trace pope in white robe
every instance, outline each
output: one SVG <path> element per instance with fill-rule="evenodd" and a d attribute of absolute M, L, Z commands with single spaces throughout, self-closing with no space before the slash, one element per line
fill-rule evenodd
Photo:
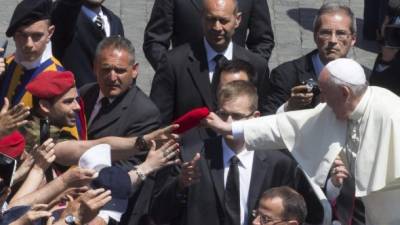
<path fill-rule="evenodd" d="M 312 109 L 295 111 L 243 121 L 235 122 L 231 124 L 224 124 L 212 113 L 206 120 L 206 124 L 220 132 L 232 132 L 235 138 L 244 138 L 245 142 L 249 149 L 276 149 L 287 148 L 293 155 L 308 175 L 320 186 L 324 185 L 333 162 L 346 143 L 347 124 L 349 120 L 358 121 L 359 141 L 358 149 L 350 149 L 355 153 L 351 175 L 355 177 L 355 192 L 357 197 L 361 197 L 364 203 L 366 212 L 366 224 L 371 225 L 400 225 L 400 102 L 400 98 L 388 90 L 377 87 L 368 87 L 362 67 L 352 59 L 337 59 L 327 64 L 321 74 L 319 81 L 323 103 Z"/>

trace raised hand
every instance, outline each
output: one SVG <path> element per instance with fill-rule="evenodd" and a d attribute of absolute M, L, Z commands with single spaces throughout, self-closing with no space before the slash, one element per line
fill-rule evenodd
<path fill-rule="evenodd" d="M 55 153 L 54 147 L 55 145 L 53 141 L 53 139 L 49 138 L 51 139 L 46 140 L 43 144 L 39 146 L 35 145 L 32 152 L 31 153 L 34 159 L 34 165 L 44 171 L 46 171 L 49 166 L 54 162 L 56 158 Z"/>
<path fill-rule="evenodd" d="M 11 133 L 21 126 L 25 125 L 28 121 L 24 119 L 29 115 L 29 108 L 24 106 L 23 103 L 18 104 L 13 107 L 9 110 L 10 104 L 7 98 L 4 98 L 4 104 L 1 110 L 0 111 L 0 138 L 7 135 Z"/>
<path fill-rule="evenodd" d="M 314 94 L 310 91 L 306 85 L 300 85 L 293 87 L 291 90 L 291 95 L 287 103 L 286 111 L 303 109 L 311 103 L 314 96 Z"/>
<path fill-rule="evenodd" d="M 175 158 L 179 153 L 179 144 L 172 140 L 170 140 L 161 146 L 160 148 L 156 149 L 156 145 L 153 140 L 151 146 L 151 147 L 149 152 L 146 158 L 145 162 L 144 162 L 138 166 L 139 169 L 146 174 L 148 174 L 152 172 L 154 172 L 166 166 L 176 164 L 180 162 L 180 160 Z"/>
<path fill-rule="evenodd" d="M 348 178 L 350 175 L 343 162 L 338 156 L 334 161 L 334 162 L 331 169 L 331 181 L 334 186 L 339 187 L 343 184 L 344 179 Z"/>
<path fill-rule="evenodd" d="M 195 183 L 199 182 L 201 174 L 200 173 L 197 164 L 200 159 L 200 155 L 201 154 L 197 153 L 196 154 L 191 161 L 183 163 L 182 166 L 181 172 L 179 178 L 179 188 L 182 190 L 190 186 Z"/>
<path fill-rule="evenodd" d="M 95 177 L 95 175 L 96 171 L 91 169 L 85 169 L 78 167 L 73 167 L 68 170 L 59 177 L 68 188 L 75 187 L 81 187 L 86 185 L 90 183 Z"/>

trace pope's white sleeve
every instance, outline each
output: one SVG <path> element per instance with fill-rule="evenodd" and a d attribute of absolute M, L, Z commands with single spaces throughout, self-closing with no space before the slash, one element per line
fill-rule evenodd
<path fill-rule="evenodd" d="M 268 116 L 260 117 L 248 120 L 242 121 L 233 122 L 232 127 L 232 133 L 235 139 L 244 138 L 245 142 L 250 148 L 255 150 L 259 149 L 263 150 L 268 149 L 281 149 L 286 147 L 283 141 L 276 122 L 276 116 Z"/>

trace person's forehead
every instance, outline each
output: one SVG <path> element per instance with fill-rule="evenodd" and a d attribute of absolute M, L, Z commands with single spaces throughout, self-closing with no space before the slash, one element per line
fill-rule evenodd
<path fill-rule="evenodd" d="M 222 102 L 221 107 L 222 108 L 226 108 L 224 109 L 230 108 L 234 109 L 238 111 L 246 111 L 250 110 L 251 103 L 250 98 L 248 95 L 243 94 L 238 96 L 237 96 L 230 99 L 227 99 Z"/>
<path fill-rule="evenodd" d="M 330 12 L 326 13 L 322 15 L 321 16 L 321 24 L 320 29 L 323 28 L 323 29 L 334 28 L 346 29 L 350 30 L 351 24 L 351 18 L 345 12 L 341 10 L 342 11 Z M 331 27 L 331 26 L 335 26 L 335 27 Z M 338 26 L 340 26 L 341 27 L 336 27 Z"/>
<path fill-rule="evenodd" d="M 40 20 L 35 22 L 34 22 L 30 24 L 21 26 L 18 28 L 16 32 L 32 33 L 37 32 L 43 32 L 47 29 L 48 29 L 50 25 L 48 20 Z"/>
<path fill-rule="evenodd" d="M 114 61 L 116 60 L 120 62 L 128 62 L 129 60 L 129 54 L 125 49 L 121 49 L 112 47 L 109 47 L 102 50 L 101 49 L 100 56 L 100 63 L 104 63 L 106 61 Z"/>

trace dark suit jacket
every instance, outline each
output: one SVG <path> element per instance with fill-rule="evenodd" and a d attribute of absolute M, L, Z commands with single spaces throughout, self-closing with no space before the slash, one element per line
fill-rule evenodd
<path fill-rule="evenodd" d="M 275 114 L 277 109 L 289 99 L 291 93 L 291 89 L 295 86 L 300 85 L 302 81 L 305 81 L 311 78 L 318 82 L 318 77 L 314 69 L 312 60 L 312 56 L 318 52 L 318 50 L 313 50 L 313 51 L 299 58 L 282 64 L 277 67 L 271 71 L 269 83 L 269 89 L 265 98 L 261 98 L 262 101 L 261 106 L 263 107 L 261 110 L 263 114 Z M 319 95 L 315 96 L 313 101 L 308 108 L 314 108 L 319 102 Z M 368 81 L 370 74 L 370 70 L 363 66 Z"/>
<path fill-rule="evenodd" d="M 151 217 L 158 223 L 201 225 L 224 225 L 224 209 L 223 198 L 224 192 L 223 175 L 224 171 L 223 160 L 222 141 L 221 137 L 216 137 L 205 141 L 198 167 L 201 174 L 200 182 L 194 184 L 188 188 L 182 193 L 178 193 L 178 186 L 179 168 L 167 168 L 163 170 L 158 174 L 154 191 L 153 201 L 151 205 Z M 251 211 L 257 207 L 258 200 L 263 192 L 270 188 L 285 185 L 293 187 L 304 185 L 305 180 L 298 171 L 297 163 L 284 153 L 278 150 L 271 151 L 255 151 L 254 156 L 247 207 L 249 214 L 248 219 L 251 225 Z M 313 210 L 314 216 L 319 212 Z M 303 186 L 299 192 L 303 192 Z"/>
<path fill-rule="evenodd" d="M 183 45 L 172 50 L 165 55 L 153 79 L 150 97 L 160 109 L 163 124 L 168 124 L 175 119 L 194 108 L 205 106 L 212 110 L 216 108 L 217 104 L 212 92 L 209 77 L 209 73 L 205 49 L 202 41 Z M 259 93 L 265 92 L 268 79 L 268 67 L 264 59 L 240 46 L 233 44 L 233 58 L 241 59 L 248 62 L 253 65 L 257 74 L 256 80 L 259 89 Z"/>
<path fill-rule="evenodd" d="M 201 20 L 201 14 L 203 7 L 202 0 L 156 0 L 153 7 L 150 19 L 146 27 L 145 32 L 143 47 L 145 55 L 155 70 L 158 68 L 162 55 L 166 53 L 172 41 L 172 48 L 189 42 L 202 40 L 203 34 Z M 242 13 L 242 20 L 240 25 L 236 30 L 233 38 L 233 42 L 241 46 L 245 46 L 252 51 L 259 54 L 268 61 L 274 46 L 274 41 L 273 32 L 271 26 L 269 11 L 266 0 L 238 0 L 239 5 L 239 9 Z"/>
<path fill-rule="evenodd" d="M 74 73 L 77 86 L 80 87 L 87 83 L 96 82 L 96 77 L 92 70 L 93 68 L 93 62 L 95 55 L 95 51 L 98 44 L 105 36 L 85 14 L 81 11 L 82 1 L 80 0 L 58 0 L 52 15 L 52 20 L 56 27 L 55 33 L 52 38 L 53 52 L 56 58 L 59 59 L 66 69 L 70 70 Z M 108 18 L 110 25 L 110 36 L 119 35 L 124 36 L 124 30 L 120 18 L 108 9 L 102 6 L 102 11 Z"/>
<path fill-rule="evenodd" d="M 378 71 L 377 68 L 378 65 L 381 61 L 381 54 L 379 54 L 375 63 L 374 68 L 371 74 L 370 81 L 370 85 L 378 86 L 389 89 L 391 91 L 400 96 L 400 79 L 399 75 L 400 71 L 400 53 L 397 53 L 394 59 L 391 61 L 386 69 L 382 71 Z"/>
<path fill-rule="evenodd" d="M 160 126 L 160 114 L 157 108 L 151 100 L 137 87 L 133 86 L 128 92 L 114 100 L 111 104 L 110 110 L 107 114 L 100 118 L 90 125 L 88 132 L 89 139 L 95 139 L 107 136 L 133 136 L 142 135 L 156 129 Z M 140 189 L 136 191 L 129 201 L 128 209 L 121 219 L 120 224 L 132 224 L 130 225 L 142 224 L 146 217 L 149 205 L 153 184 L 151 177 L 145 181 Z M 80 90 L 80 94 L 84 101 L 85 105 L 85 111 L 87 120 L 88 120 L 98 97 L 99 88 L 96 83 L 84 85 Z M 129 171 L 134 166 L 144 161 L 146 154 L 140 154 L 126 161 L 121 161 L 116 164 Z"/>

